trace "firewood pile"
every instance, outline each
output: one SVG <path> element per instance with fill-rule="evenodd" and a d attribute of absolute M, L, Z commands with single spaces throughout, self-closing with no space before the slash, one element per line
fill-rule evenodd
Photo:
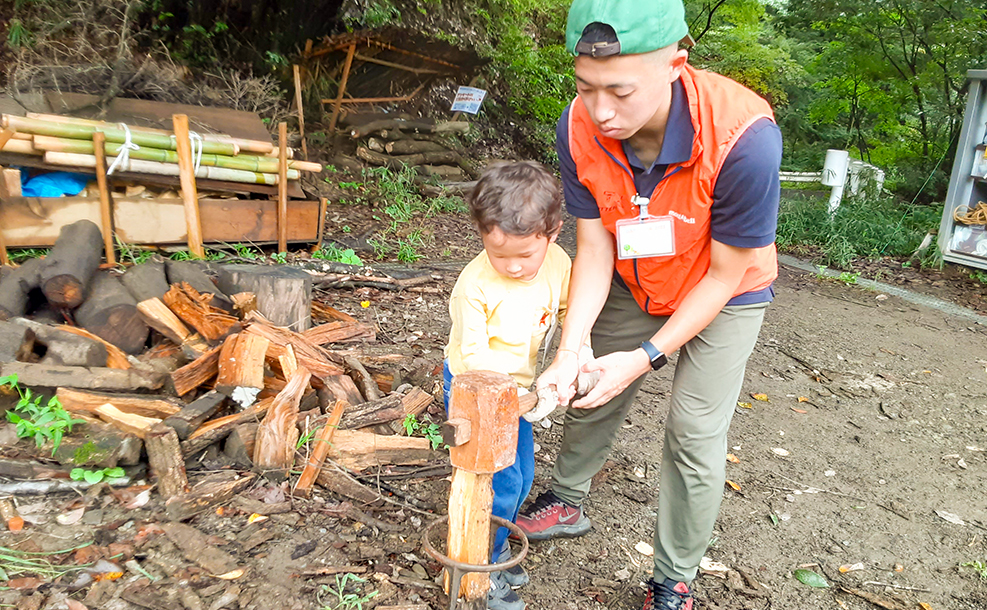
<path fill-rule="evenodd" d="M 151 258 L 120 275 L 100 268 L 102 237 L 98 226 L 86 220 L 66 226 L 48 256 L 0 271 L 0 377 L 54 398 L 73 417 L 84 420 L 54 446 L 50 441 L 28 456 L 0 457 L 0 476 L 24 479 L 52 479 L 45 491 L 70 488 L 69 470 L 123 466 L 136 477 L 145 461 L 172 519 L 184 519 L 232 497 L 257 476 L 252 474 L 202 488 L 190 486 L 186 468 L 201 462 L 246 470 L 281 482 L 301 470 L 293 485 L 296 495 L 307 496 L 316 483 L 345 496 L 365 501 L 378 495 L 344 474 L 373 466 L 421 464 L 437 457 L 427 439 L 400 435 L 406 416 L 422 414 L 433 401 L 431 394 L 402 380 L 402 367 L 411 357 L 373 351 L 374 329 L 329 306 L 311 302 L 312 276 L 296 268 L 220 265 L 215 280 L 205 264 Z M 322 470 L 326 460 L 332 460 L 333 470 Z"/>
<path fill-rule="evenodd" d="M 415 167 L 426 176 L 436 176 L 445 181 L 466 181 L 473 178 L 475 168 L 456 149 L 455 145 L 448 136 L 468 132 L 469 123 L 457 121 L 436 122 L 425 119 L 411 119 L 395 118 L 384 115 L 360 115 L 359 122 L 348 126 L 350 137 L 357 142 L 356 157 L 368 164 L 398 170 L 405 166 Z"/>

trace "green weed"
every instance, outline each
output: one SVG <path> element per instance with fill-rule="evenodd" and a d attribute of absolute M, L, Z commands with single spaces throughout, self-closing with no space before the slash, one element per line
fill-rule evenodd
<path fill-rule="evenodd" d="M 342 249 L 331 243 L 326 245 L 315 253 L 311 256 L 316 259 L 338 262 L 346 264 L 363 266 L 363 262 L 352 248 Z"/>
<path fill-rule="evenodd" d="M 837 279 L 842 282 L 848 285 L 856 284 L 859 277 L 861 273 L 842 272 Z"/>
<path fill-rule="evenodd" d="M 408 414 L 402 423 L 407 436 L 418 436 L 426 438 L 431 444 L 433 451 L 444 445 L 440 427 L 435 423 L 424 421 L 419 421 L 414 414 Z"/>
<path fill-rule="evenodd" d="M 10 250 L 8 254 L 11 261 L 19 264 L 28 259 L 46 257 L 50 249 L 27 248 L 25 249 Z"/>
<path fill-rule="evenodd" d="M 150 259 L 154 252 L 149 249 L 136 246 L 132 246 L 121 241 L 118 236 L 114 236 L 119 252 L 118 261 L 128 260 L 135 265 L 143 263 Z"/>
<path fill-rule="evenodd" d="M 977 281 L 982 284 L 987 284 L 987 274 L 983 271 L 977 270 L 970 273 L 970 278 Z"/>
<path fill-rule="evenodd" d="M 252 247 L 241 243 L 238 243 L 231 246 L 239 258 L 250 260 L 255 260 L 262 255 L 259 251 Z"/>
<path fill-rule="evenodd" d="M 52 441 L 53 445 L 52 455 L 58 450 L 64 434 L 72 431 L 73 424 L 84 423 L 82 419 L 74 419 L 62 406 L 56 397 L 52 397 L 42 406 L 42 396 L 34 394 L 30 388 L 21 388 L 16 374 L 0 377 L 0 387 L 7 386 L 17 392 L 19 399 L 15 406 L 7 412 L 7 420 L 16 425 L 16 433 L 19 438 L 33 438 L 39 448 L 47 441 Z"/>
<path fill-rule="evenodd" d="M 272 253 L 270 256 L 273 261 L 278 264 L 283 265 L 287 264 L 287 252 L 278 252 L 276 253 Z"/>
<path fill-rule="evenodd" d="M 978 574 L 981 579 L 987 581 L 987 562 L 978 560 L 974 561 L 967 562 L 960 564 L 960 567 L 971 568 Z"/>
<path fill-rule="evenodd" d="M 116 467 L 114 468 L 106 468 L 94 470 L 79 468 L 72 469 L 70 473 L 70 479 L 77 481 L 84 480 L 89 483 L 94 484 L 98 483 L 104 480 L 116 479 L 123 478 L 126 474 L 123 468 Z"/>
<path fill-rule="evenodd" d="M 374 255 L 377 260 L 381 260 L 386 259 L 392 248 L 386 241 L 386 239 L 382 236 L 376 236 L 368 239 L 368 244 L 374 249 Z"/>
<path fill-rule="evenodd" d="M 317 595 L 317 601 L 320 606 L 320 610 L 362 610 L 363 605 L 378 595 L 378 590 L 364 595 L 346 591 L 347 586 L 351 583 L 364 583 L 367 581 L 351 573 L 335 576 L 335 586 L 322 585 Z"/>
<path fill-rule="evenodd" d="M 11 19 L 8 26 L 7 46 L 12 49 L 18 49 L 22 47 L 29 46 L 32 38 L 31 33 L 27 30 L 19 19 Z"/>
<path fill-rule="evenodd" d="M 416 248 L 424 246 L 424 240 L 420 229 L 411 233 L 404 239 L 397 239 L 398 247 L 397 258 L 400 262 L 411 263 L 421 259 L 424 255 L 420 254 Z"/>

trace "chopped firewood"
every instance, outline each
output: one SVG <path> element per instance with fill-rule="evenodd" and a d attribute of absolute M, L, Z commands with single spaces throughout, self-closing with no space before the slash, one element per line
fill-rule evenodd
<path fill-rule="evenodd" d="M 343 466 L 352 470 L 361 470 L 372 466 L 389 464 L 404 465 L 420 465 L 435 457 L 429 441 L 424 438 L 381 435 L 349 430 L 337 430 L 328 457 Z"/>
<path fill-rule="evenodd" d="M 137 303 L 137 309 L 146 324 L 180 347 L 191 361 L 208 351 L 209 347 L 205 340 L 199 335 L 191 331 L 160 298 L 153 298 Z"/>
<path fill-rule="evenodd" d="M 364 400 L 358 389 L 352 379 L 347 375 L 338 375 L 324 378 L 325 387 L 319 390 L 320 394 L 332 395 L 333 401 L 327 399 L 322 401 L 326 405 L 331 404 L 336 400 L 343 400 L 352 405 L 361 404 Z"/>
<path fill-rule="evenodd" d="M 313 441 L 312 452 L 306 465 L 295 486 L 294 494 L 303 497 L 308 497 L 311 493 L 311 489 L 321 471 L 322 467 L 330 448 L 332 439 L 338 427 L 344 411 L 349 405 L 344 401 L 337 401 L 327 421 Z"/>
<path fill-rule="evenodd" d="M 34 332 L 26 326 L 7 322 L 0 322 L 0 362 L 27 361 L 33 353 L 35 338 Z"/>
<path fill-rule="evenodd" d="M 43 260 L 35 258 L 27 261 L 19 267 L 6 273 L 0 281 L 0 320 L 4 320 L 12 317 L 26 315 L 29 301 L 29 293 L 40 286 L 40 275 L 43 265 Z"/>
<path fill-rule="evenodd" d="M 83 328 L 63 324 L 58 326 L 58 329 L 102 343 L 108 352 L 106 367 L 110 368 L 126 370 L 131 368 L 131 364 L 126 354 L 118 347 L 91 333 Z"/>
<path fill-rule="evenodd" d="M 220 268 L 218 283 L 221 290 L 228 294 L 243 292 L 250 292 L 256 294 L 256 309 L 275 326 L 288 328 L 297 332 L 305 331 L 311 326 L 312 278 L 307 272 L 297 268 L 281 266 L 266 266 L 234 264 L 227 264 Z"/>
<path fill-rule="evenodd" d="M 124 432 L 109 424 L 94 419 L 74 426 L 71 433 L 64 436 L 56 450 L 47 443 L 41 449 L 45 456 L 50 456 L 60 463 L 80 467 L 110 468 L 118 466 L 132 466 L 140 463 L 143 446 L 142 440 L 135 435 Z"/>
<path fill-rule="evenodd" d="M 232 303 L 227 295 L 223 293 L 203 269 L 204 263 L 193 261 L 177 261 L 168 259 L 166 265 L 168 283 L 172 285 L 186 283 L 198 293 L 211 296 L 204 299 L 206 303 L 228 313 L 232 311 Z"/>
<path fill-rule="evenodd" d="M 161 422 L 163 420 L 156 418 L 150 418 L 130 413 L 126 413 L 118 409 L 111 404 L 108 403 L 95 408 L 94 411 L 101 419 L 125 432 L 133 434 L 142 439 L 146 439 L 148 432 L 152 426 Z"/>
<path fill-rule="evenodd" d="M 252 458 L 255 444 L 256 432 L 259 424 L 255 423 L 246 423 L 235 426 L 227 437 L 224 445 L 223 452 L 229 458 L 238 466 L 245 468 L 250 468 L 254 465 Z"/>
<path fill-rule="evenodd" d="M 163 300 L 168 307 L 186 323 L 197 331 L 208 341 L 217 341 L 240 329 L 239 321 L 234 317 L 213 306 L 206 304 L 212 297 L 207 293 L 200 293 L 187 283 L 173 285 L 165 295 Z"/>
<path fill-rule="evenodd" d="M 158 491 L 166 498 L 176 496 L 185 492 L 188 484 L 185 468 L 185 462 L 181 449 L 178 436 L 173 428 L 162 424 L 157 424 L 149 429 L 144 439 L 151 474 L 157 479 Z"/>
<path fill-rule="evenodd" d="M 327 462 L 325 466 L 321 471 L 316 480 L 317 484 L 321 486 L 335 494 L 351 499 L 363 506 L 377 506 L 383 503 L 380 494 L 376 491 L 371 489 L 351 476 L 348 472 L 332 462 Z"/>
<path fill-rule="evenodd" d="M 181 411 L 182 404 L 172 399 L 138 395 L 114 394 L 107 394 L 88 392 L 63 387 L 57 389 L 56 396 L 67 411 L 74 413 L 97 413 L 97 409 L 103 405 L 110 404 L 122 412 L 151 418 L 162 419 L 172 416 Z"/>
<path fill-rule="evenodd" d="M 219 368 L 219 355 L 223 345 L 219 345 L 213 348 L 192 362 L 178 369 L 171 374 L 171 378 L 178 396 L 183 396 L 194 390 L 217 375 Z"/>
<path fill-rule="evenodd" d="M 244 333 L 238 333 L 228 337 L 225 341 L 219 356 L 219 370 L 215 389 L 230 395 L 238 388 L 253 389 L 251 402 L 258 392 L 265 387 L 264 380 L 264 371 L 265 357 L 271 342 L 266 338 L 258 335 Z"/>
<path fill-rule="evenodd" d="M 0 376 L 16 374 L 20 383 L 27 386 L 53 388 L 64 387 L 81 389 L 123 391 L 156 390 L 163 386 L 164 376 L 132 369 L 128 370 L 94 367 L 76 367 L 54 366 L 18 362 L 0 364 Z"/>
<path fill-rule="evenodd" d="M 312 303 L 312 309 L 311 313 L 313 322 L 319 324 L 335 322 L 358 323 L 355 318 L 341 311 L 317 301 Z"/>
<path fill-rule="evenodd" d="M 382 393 L 388 394 L 394 391 L 403 384 L 403 376 L 400 370 L 396 368 L 390 368 L 386 371 L 378 370 L 371 370 L 368 366 L 368 370 Z"/>
<path fill-rule="evenodd" d="M 94 276 L 89 287 L 89 294 L 86 299 L 74 312 L 74 318 L 80 326 L 118 347 L 126 353 L 135 354 L 143 351 L 146 345 L 149 330 L 137 310 L 137 302 L 117 278 L 107 273 L 99 273 Z"/>
<path fill-rule="evenodd" d="M 164 258 L 156 254 L 148 260 L 129 268 L 120 280 L 138 303 L 151 299 L 161 299 L 170 287 L 166 275 Z"/>
<path fill-rule="evenodd" d="M 275 399 L 273 398 L 263 400 L 240 412 L 208 421 L 203 424 L 182 443 L 183 454 L 188 457 L 207 447 L 211 444 L 225 438 L 233 429 L 242 424 L 250 422 L 259 422 L 266 414 Z"/>
<path fill-rule="evenodd" d="M 164 419 L 163 424 L 172 428 L 176 431 L 179 440 L 185 441 L 204 422 L 214 415 L 222 406 L 227 397 L 224 393 L 214 391 L 210 391 Z"/>
<path fill-rule="evenodd" d="M 229 573 L 237 568 L 236 558 L 219 549 L 210 542 L 209 537 L 193 527 L 179 523 L 160 523 L 161 527 L 170 541 L 181 549 L 186 559 L 198 565 L 208 573 L 217 576 Z"/>
<path fill-rule="evenodd" d="M 336 321 L 314 326 L 301 334 L 316 345 L 357 341 L 375 341 L 376 337 L 374 330 L 367 325 L 357 322 Z"/>
<path fill-rule="evenodd" d="M 10 322 L 31 329 L 35 338 L 35 343 L 44 346 L 44 355 L 39 362 L 48 365 L 81 366 L 107 366 L 108 354 L 106 347 L 101 342 L 71 333 L 65 332 L 60 327 L 43 324 L 24 318 L 13 318 Z"/>
<path fill-rule="evenodd" d="M 401 395 L 393 395 L 387 397 L 362 403 L 349 408 L 339 425 L 343 429 L 356 429 L 388 423 L 397 420 L 403 420 L 406 415 Z"/>
<path fill-rule="evenodd" d="M 168 517 L 175 521 L 182 521 L 230 500 L 238 493 L 250 486 L 256 478 L 253 474 L 232 479 L 217 481 L 204 481 L 194 486 L 186 493 L 173 497 L 166 501 L 165 510 Z"/>
<path fill-rule="evenodd" d="M 235 294 L 231 295 L 234 309 L 242 320 L 251 312 L 257 310 L 257 295 L 251 292 L 240 292 Z"/>
<path fill-rule="evenodd" d="M 348 372 L 367 401 L 375 401 L 383 396 L 372 377 L 363 365 L 354 357 L 346 357 L 344 361 L 348 370 Z"/>
<path fill-rule="evenodd" d="M 263 322 L 262 316 L 258 316 L 256 312 L 252 312 L 247 318 L 251 323 L 244 332 L 261 336 L 270 340 L 271 344 L 268 351 L 268 356 L 277 359 L 283 352 L 285 346 L 291 344 L 299 364 L 309 370 L 315 376 L 321 378 L 344 373 L 342 367 L 333 362 L 333 356 L 326 350 L 313 344 L 302 335 L 284 328 L 272 326 Z"/>
<path fill-rule="evenodd" d="M 424 412 L 427 407 L 434 401 L 434 397 L 428 393 L 419 388 L 415 387 L 406 393 L 402 399 L 402 403 L 406 414 L 418 415 Z"/>
<path fill-rule="evenodd" d="M 71 467 L 67 467 L 47 464 L 43 464 L 30 460 L 11 459 L 0 457 L 0 476 L 25 480 L 59 478 L 67 479 L 70 475 Z"/>
<path fill-rule="evenodd" d="M 89 285 L 99 265 L 104 246 L 101 231 L 96 224 L 88 220 L 81 220 L 62 227 L 54 246 L 45 258 L 40 274 L 40 284 L 46 298 L 54 306 L 72 309 L 80 306 L 89 295 Z"/>
<path fill-rule="evenodd" d="M 294 462 L 294 456 L 299 435 L 296 425 L 299 403 L 311 377 L 311 373 L 301 366 L 290 379 L 284 390 L 276 396 L 265 418 L 258 429 L 254 453 L 254 464 L 261 470 L 270 472 L 276 477 L 285 477 Z"/>

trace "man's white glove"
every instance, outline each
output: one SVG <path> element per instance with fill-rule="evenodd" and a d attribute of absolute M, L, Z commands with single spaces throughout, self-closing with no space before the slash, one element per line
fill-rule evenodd
<path fill-rule="evenodd" d="M 558 395 L 554 389 L 555 388 L 548 387 L 537 390 L 538 400 L 537 404 L 533 409 L 521 415 L 526 421 L 534 423 L 539 421 L 545 418 L 549 415 L 559 406 L 558 402 L 559 400 Z"/>

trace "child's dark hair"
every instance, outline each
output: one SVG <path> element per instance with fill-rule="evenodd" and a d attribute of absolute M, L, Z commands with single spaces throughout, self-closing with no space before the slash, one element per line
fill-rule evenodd
<path fill-rule="evenodd" d="M 501 162 L 490 165 L 483 173 L 468 198 L 471 216 L 481 232 L 488 233 L 497 227 L 506 234 L 521 236 L 537 235 L 552 236 L 558 232 L 562 216 L 562 196 L 559 183 L 552 173 L 539 163 L 531 161 Z"/>

